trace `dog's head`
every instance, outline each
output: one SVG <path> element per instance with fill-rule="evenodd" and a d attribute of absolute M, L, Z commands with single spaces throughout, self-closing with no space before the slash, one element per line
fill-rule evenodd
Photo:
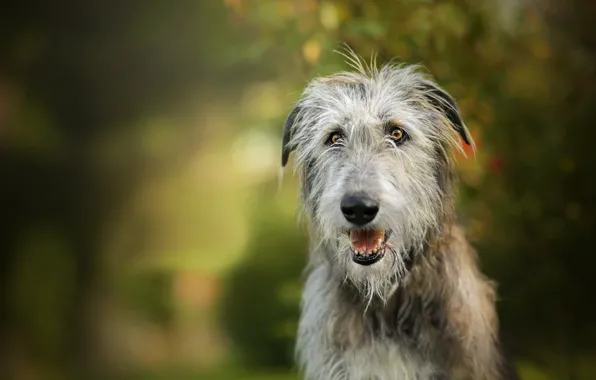
<path fill-rule="evenodd" d="M 467 144 L 473 144 L 452 97 L 412 66 L 386 65 L 379 70 L 362 68 L 353 73 L 344 73 L 317 79 L 310 83 L 286 121 L 282 150 L 282 166 L 286 165 L 291 151 L 295 151 L 295 159 L 301 176 L 304 211 L 309 215 L 322 258 L 328 260 L 354 283 L 363 285 L 376 293 L 378 287 L 393 282 L 407 271 L 408 262 L 428 242 L 429 236 L 438 231 L 449 212 L 453 177 L 452 148 L 460 145 L 459 136 Z"/>

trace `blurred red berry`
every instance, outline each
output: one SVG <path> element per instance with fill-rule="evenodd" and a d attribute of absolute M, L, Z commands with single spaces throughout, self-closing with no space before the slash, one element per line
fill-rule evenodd
<path fill-rule="evenodd" d="M 501 157 L 499 156 L 494 156 L 490 158 L 489 163 L 489 169 L 490 171 L 500 173 L 503 169 L 503 161 Z"/>

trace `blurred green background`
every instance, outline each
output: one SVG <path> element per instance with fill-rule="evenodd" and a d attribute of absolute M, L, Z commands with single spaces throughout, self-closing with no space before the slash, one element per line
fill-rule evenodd
<path fill-rule="evenodd" d="M 375 51 L 382 62 L 395 57 L 407 63 L 422 63 L 456 99 L 479 148 L 475 158 L 461 160 L 460 217 L 480 255 L 483 270 L 499 283 L 501 326 L 524 380 L 596 379 L 595 243 L 596 237 L 596 59 L 596 3 L 582 0 L 489 1 L 467 0 L 328 0 L 200 0 L 4 1 L 0 7 L 0 328 L 0 379 L 255 379 L 288 380 L 297 378 L 291 358 L 306 245 L 305 231 L 297 222 L 297 182 L 288 169 L 280 192 L 277 187 L 282 124 L 308 79 L 347 68 L 335 50 L 345 42 L 367 59 Z"/>

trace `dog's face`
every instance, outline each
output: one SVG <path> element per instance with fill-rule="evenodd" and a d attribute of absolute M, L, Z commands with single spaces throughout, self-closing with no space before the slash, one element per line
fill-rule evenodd
<path fill-rule="evenodd" d="M 451 146 L 459 144 L 457 131 L 467 144 L 471 142 L 451 97 L 411 67 L 384 66 L 380 71 L 341 74 L 312 81 L 287 120 L 283 143 L 282 164 L 286 164 L 290 151 L 294 150 L 302 182 L 302 196 L 305 211 L 309 216 L 324 257 L 356 284 L 362 284 L 375 293 L 380 286 L 390 284 L 405 273 L 408 257 L 421 248 L 431 233 L 439 228 L 444 214 L 444 202 L 450 191 L 452 170 L 450 155 Z"/>

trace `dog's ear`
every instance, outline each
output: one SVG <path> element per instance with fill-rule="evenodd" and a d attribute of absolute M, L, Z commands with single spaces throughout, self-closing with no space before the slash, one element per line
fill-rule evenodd
<path fill-rule="evenodd" d="M 453 125 L 456 130 L 460 135 L 465 143 L 468 145 L 472 145 L 472 140 L 468 130 L 463 122 L 456 103 L 454 99 L 445 91 L 430 81 L 425 81 L 422 86 L 423 90 L 427 96 L 431 104 L 444 114 Z"/>
<path fill-rule="evenodd" d="M 292 137 L 293 127 L 297 117 L 301 110 L 301 106 L 297 105 L 292 109 L 286 120 L 283 133 L 282 146 L 282 154 L 281 161 L 282 167 L 285 167 L 289 159 L 289 155 L 294 150 L 290 143 Z"/>

